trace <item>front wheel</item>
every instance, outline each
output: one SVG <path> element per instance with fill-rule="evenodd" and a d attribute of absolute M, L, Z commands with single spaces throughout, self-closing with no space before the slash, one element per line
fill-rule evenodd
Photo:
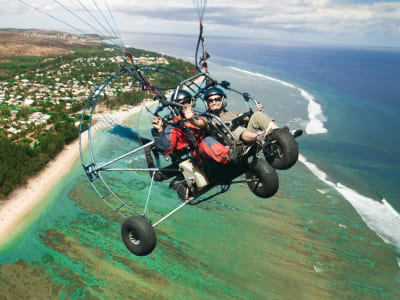
<path fill-rule="evenodd" d="M 121 231 L 122 240 L 129 251 L 135 255 L 140 256 L 144 256 L 150 254 L 154 249 L 156 245 L 156 237 L 155 232 L 152 226 L 149 221 L 145 218 L 141 216 L 133 216 L 126 219 L 122 226 Z"/>
<path fill-rule="evenodd" d="M 266 159 L 270 165 L 276 169 L 283 170 L 289 169 L 291 167 L 297 162 L 299 153 L 298 152 L 298 145 L 295 139 L 291 133 L 287 130 L 279 128 L 273 131 L 266 141 L 263 152 Z"/>
<path fill-rule="evenodd" d="M 279 178 L 275 169 L 270 166 L 267 162 L 261 159 L 258 159 L 256 165 L 250 169 L 246 173 L 246 178 L 249 188 L 253 193 L 259 197 L 263 198 L 267 198 L 271 197 L 278 191 L 279 187 Z"/>

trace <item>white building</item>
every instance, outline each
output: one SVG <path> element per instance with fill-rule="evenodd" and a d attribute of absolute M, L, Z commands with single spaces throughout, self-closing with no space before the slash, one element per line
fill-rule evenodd
<path fill-rule="evenodd" d="M 24 106 L 31 106 L 34 102 L 34 100 L 30 98 L 26 98 L 23 103 Z"/>
<path fill-rule="evenodd" d="M 13 128 L 15 127 L 10 127 L 7 131 L 13 134 L 17 134 L 18 133 L 22 131 L 19 129 Z"/>

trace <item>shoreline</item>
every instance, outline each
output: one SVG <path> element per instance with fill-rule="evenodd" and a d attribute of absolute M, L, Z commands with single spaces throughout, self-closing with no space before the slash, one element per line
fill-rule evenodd
<path fill-rule="evenodd" d="M 80 156 L 79 145 L 79 137 L 71 143 L 63 147 L 65 148 L 37 174 L 29 179 L 26 185 L 18 187 L 11 193 L 0 207 L 0 249 L 4 246 L 11 236 L 13 231 L 17 228 L 27 215 L 30 213 L 44 200 L 51 190 L 71 169 Z M 115 117 L 122 122 L 137 113 L 141 111 L 142 103 L 127 110 L 109 111 L 99 114 L 93 115 L 96 120 L 103 115 Z M 82 149 L 86 149 L 88 142 L 87 134 L 83 134 L 81 139 Z M 144 100 L 146 106 L 152 105 L 156 102 Z M 97 131 L 96 129 L 91 132 L 93 136 Z"/>

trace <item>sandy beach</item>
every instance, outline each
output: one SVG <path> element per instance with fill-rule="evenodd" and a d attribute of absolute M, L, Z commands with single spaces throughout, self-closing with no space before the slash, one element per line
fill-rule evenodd
<path fill-rule="evenodd" d="M 31 177 L 26 185 L 15 189 L 3 203 L 0 207 L 0 247 L 17 227 L 21 221 L 28 214 L 40 203 L 49 192 L 53 186 L 63 178 L 79 158 L 79 139 L 76 140 L 70 144 L 65 146 L 63 150 L 56 156 L 54 160 L 50 161 L 43 170 L 33 177 Z M 141 104 L 127 110 L 111 111 L 95 115 L 94 118 L 100 120 L 105 116 L 122 122 L 141 110 Z M 84 149 L 88 143 L 87 134 L 82 135 L 82 148 Z M 145 101 L 147 106 L 155 104 L 157 102 L 151 101 Z M 97 130 L 95 125 L 92 134 Z"/>

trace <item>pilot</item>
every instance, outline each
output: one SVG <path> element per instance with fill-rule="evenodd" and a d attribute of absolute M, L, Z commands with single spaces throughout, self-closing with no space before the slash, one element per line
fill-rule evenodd
<path fill-rule="evenodd" d="M 200 145 L 199 149 L 201 157 L 209 157 L 217 161 L 225 164 L 230 162 L 232 158 L 236 159 L 238 145 L 242 142 L 246 144 L 258 143 L 262 146 L 266 137 L 275 129 L 279 127 L 270 117 L 263 113 L 263 108 L 261 103 L 256 103 L 257 112 L 253 113 L 250 118 L 243 119 L 247 126 L 234 125 L 229 128 L 232 132 L 235 138 L 232 142 L 233 147 L 229 148 L 220 131 L 222 131 L 227 137 L 231 137 L 226 131 L 225 127 L 215 120 L 209 121 L 206 117 L 196 118 L 195 119 L 191 103 L 186 103 L 183 113 L 188 121 L 195 126 L 206 130 L 206 136 Z M 222 89 L 214 86 L 209 88 L 206 92 L 204 98 L 206 102 L 207 111 L 219 117 L 225 123 L 229 123 L 242 114 L 235 112 L 226 110 L 227 101 L 226 95 Z"/>

